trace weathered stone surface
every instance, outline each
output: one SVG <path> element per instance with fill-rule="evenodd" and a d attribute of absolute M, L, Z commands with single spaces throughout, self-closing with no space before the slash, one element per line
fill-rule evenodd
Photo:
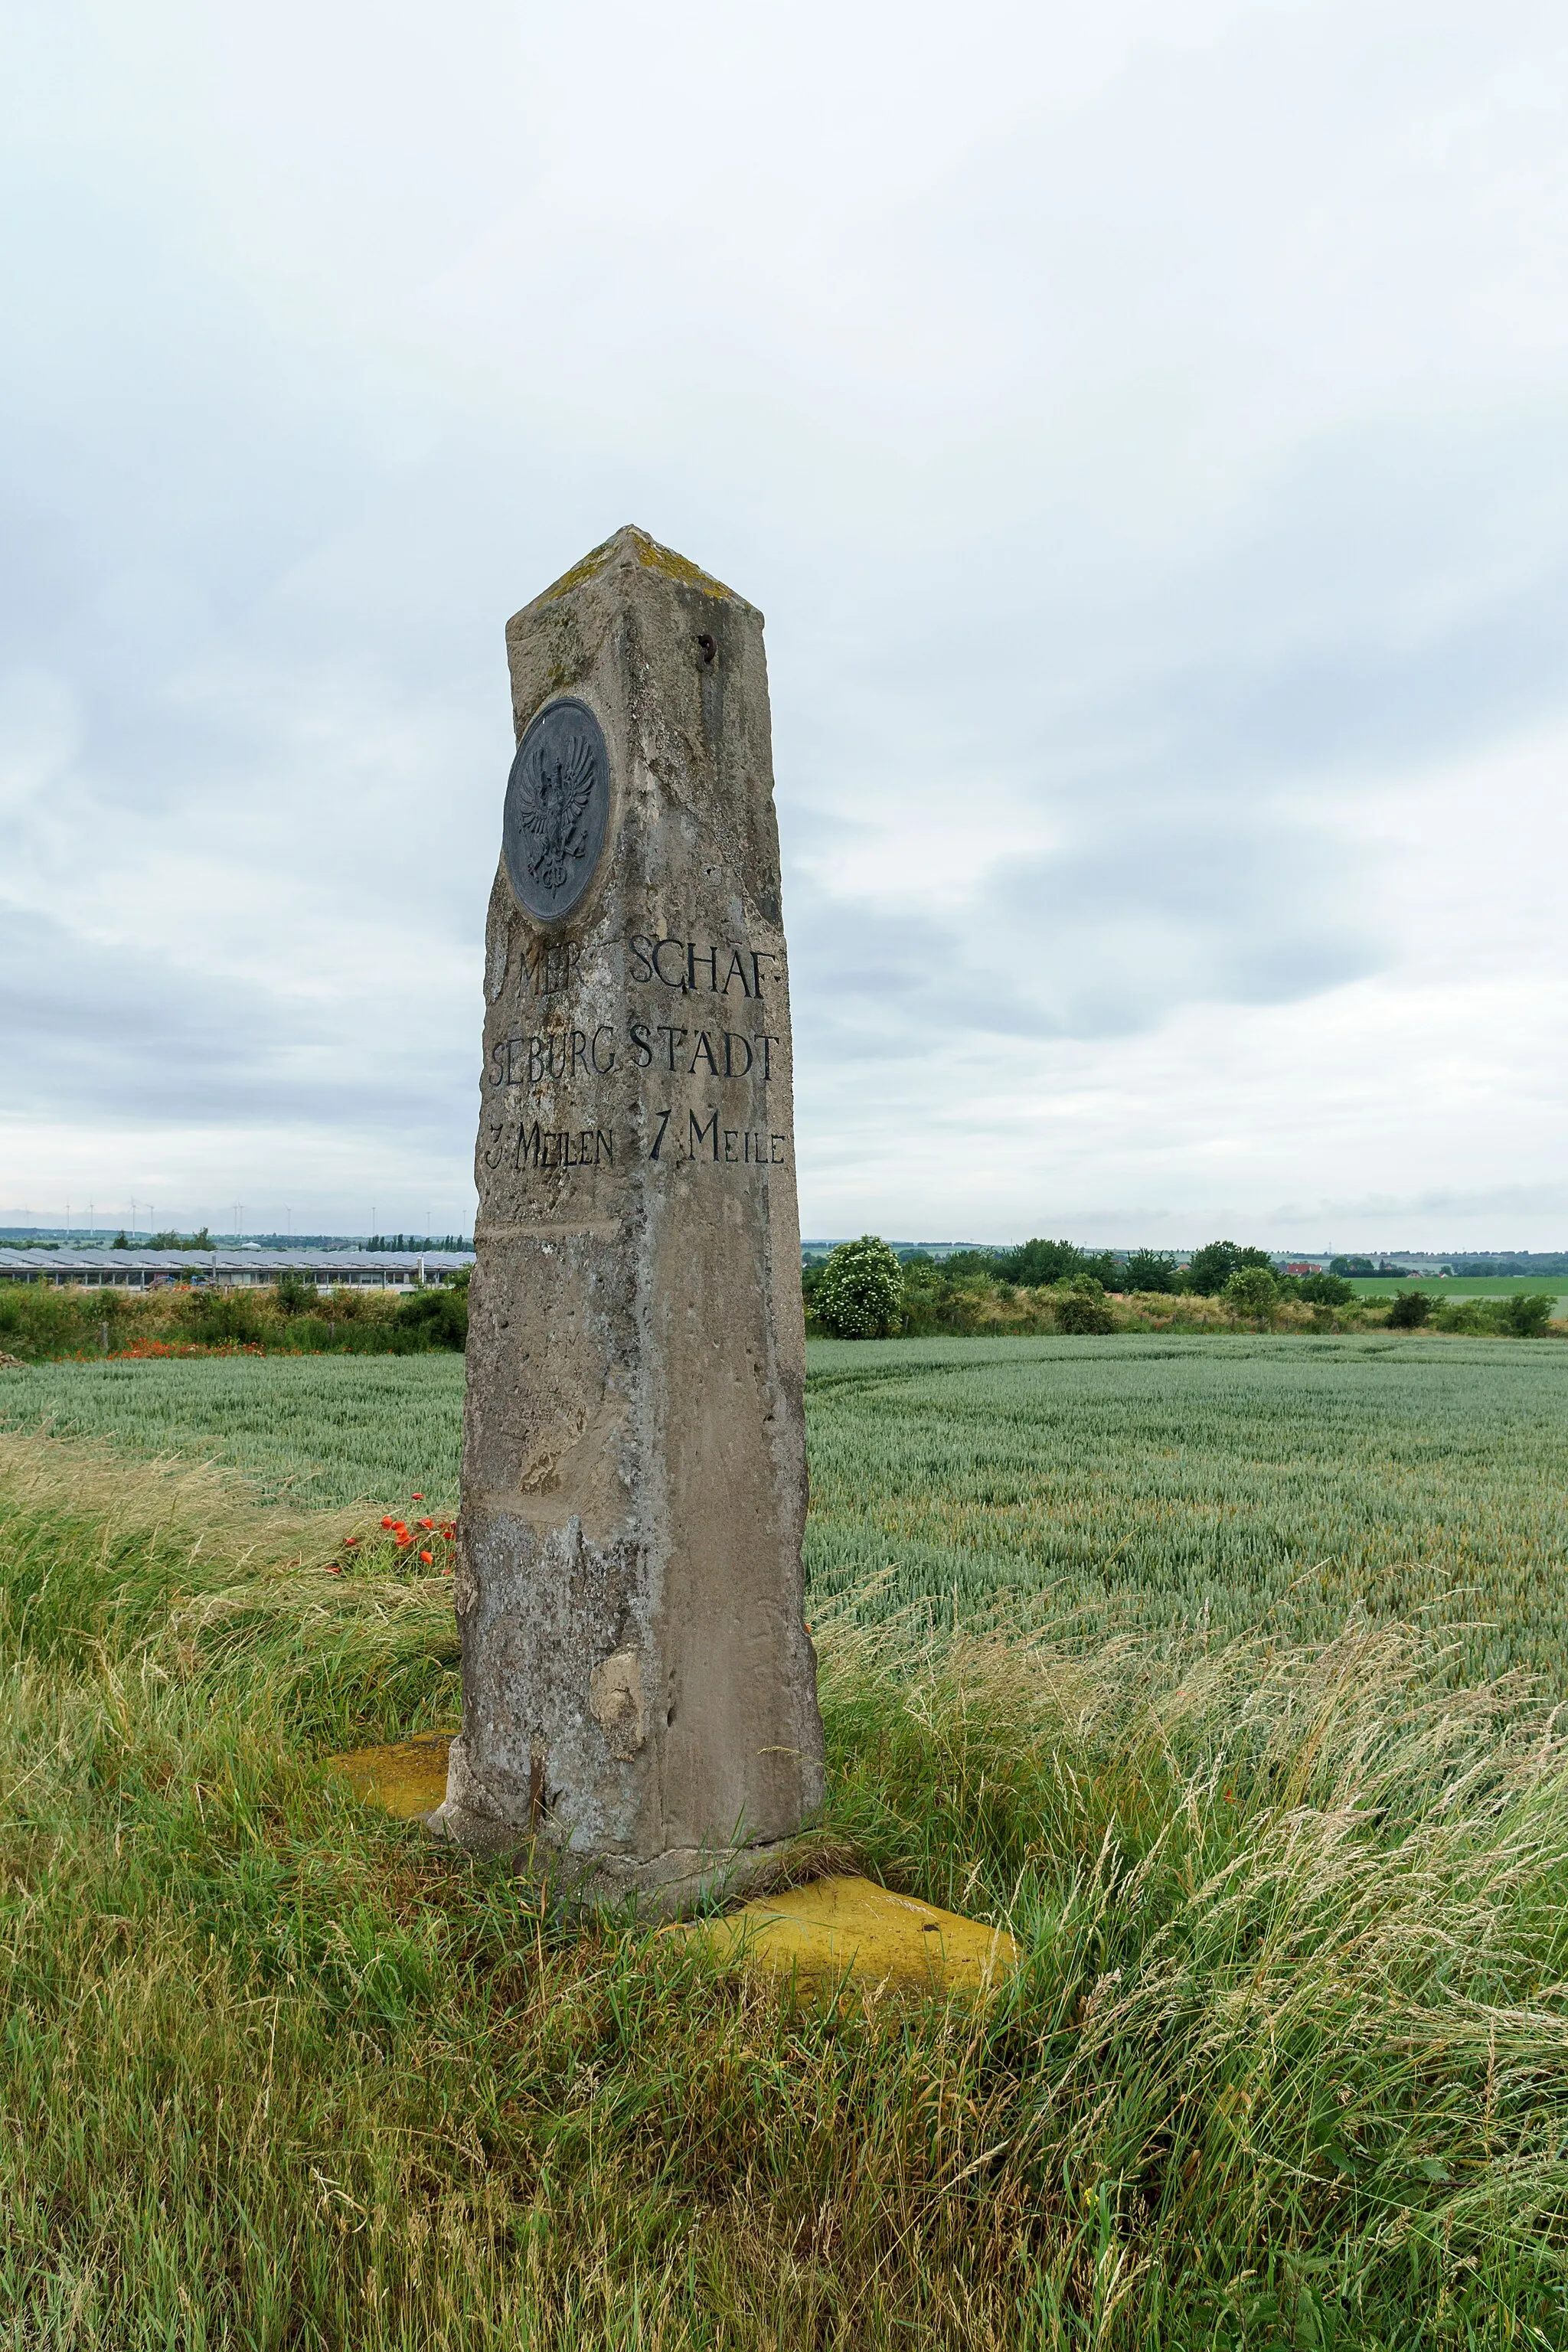
<path fill-rule="evenodd" d="M 538 1843 L 536 1860 L 580 1871 L 592 1895 L 636 1893 L 671 1911 L 795 1832 L 822 1796 L 822 1735 L 802 1598 L 804 1337 L 793 1136 L 792 1056 L 762 614 L 687 561 L 627 528 L 515 616 L 507 633 L 520 757 L 508 790 L 504 850 L 489 908 L 476 1236 L 457 1580 L 465 1706 L 438 1825 L 473 1846 Z"/>

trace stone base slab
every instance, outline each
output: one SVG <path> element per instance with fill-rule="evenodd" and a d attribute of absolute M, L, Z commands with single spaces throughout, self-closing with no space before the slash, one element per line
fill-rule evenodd
<path fill-rule="evenodd" d="M 490 1816 L 456 1810 L 449 1800 L 422 1818 L 433 1834 L 451 1840 L 470 1853 L 510 1859 L 518 1874 L 535 1882 L 551 1904 L 573 1911 L 626 1911 L 651 1921 L 669 1922 L 740 1900 L 759 1888 L 781 1886 L 834 1862 L 832 1854 L 821 1861 L 821 1843 L 807 1835 L 749 1846 L 721 1849 L 675 1848 L 648 1858 L 579 1853 Z"/>

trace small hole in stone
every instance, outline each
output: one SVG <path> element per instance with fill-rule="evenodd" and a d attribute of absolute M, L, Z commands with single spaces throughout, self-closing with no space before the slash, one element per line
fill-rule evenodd
<path fill-rule="evenodd" d="M 707 634 L 699 634 L 697 640 L 705 666 L 711 666 L 715 660 L 717 648 L 715 641 L 711 635 Z"/>
<path fill-rule="evenodd" d="M 666 1718 L 667 1727 L 672 1727 L 676 1717 L 676 1710 L 673 1705 L 668 1710 Z"/>

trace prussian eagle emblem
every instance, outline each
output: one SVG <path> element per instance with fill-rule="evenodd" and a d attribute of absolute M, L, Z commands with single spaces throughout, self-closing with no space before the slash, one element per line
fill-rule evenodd
<path fill-rule="evenodd" d="M 602 728 L 592 709 L 574 698 L 562 697 L 541 710 L 524 731 L 509 776 L 502 831 L 503 854 L 511 887 L 521 908 L 537 921 L 558 922 L 581 901 L 595 871 L 605 840 L 610 801 L 610 762 Z"/>
<path fill-rule="evenodd" d="M 531 836 L 534 845 L 526 859 L 529 875 L 548 893 L 559 892 L 573 866 L 587 854 L 589 836 L 585 817 L 596 774 L 595 749 L 584 734 L 575 734 L 552 743 L 542 740 L 520 779 L 515 819 L 521 830 Z"/>

